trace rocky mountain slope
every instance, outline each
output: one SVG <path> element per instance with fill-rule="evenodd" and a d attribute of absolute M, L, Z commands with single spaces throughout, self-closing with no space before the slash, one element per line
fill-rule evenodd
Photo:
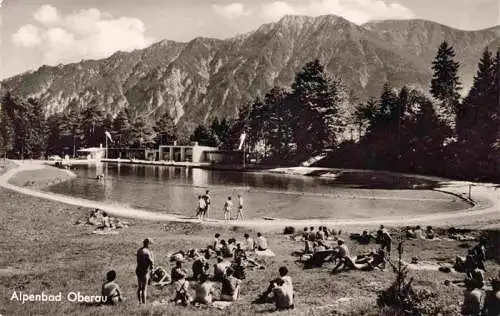
<path fill-rule="evenodd" d="M 116 113 L 124 107 L 129 107 L 134 115 L 150 116 L 169 111 L 183 131 L 192 130 L 197 124 L 209 121 L 214 117 L 235 116 L 238 107 L 259 95 L 263 95 L 274 85 L 289 87 L 296 72 L 307 62 L 318 57 L 331 74 L 341 78 L 347 88 L 352 91 L 353 101 L 378 95 L 385 80 L 398 87 L 404 84 L 427 91 L 431 75 L 430 64 L 440 43 L 446 39 L 456 50 L 458 59 L 462 64 L 462 75 L 466 86 L 470 83 L 482 50 L 487 46 L 498 46 L 500 27 L 477 31 L 462 31 L 432 22 L 421 20 L 395 20 L 372 22 L 359 26 L 337 16 L 329 15 L 314 18 L 303 16 L 286 16 L 276 23 L 266 24 L 254 31 L 226 40 L 196 38 L 186 44 L 165 40 L 154 44 L 147 48 L 128 53 L 118 52 L 108 58 L 100 60 L 88 60 L 77 63 L 55 66 L 42 66 L 37 70 L 7 79 L 2 82 L 3 88 L 26 97 L 33 96 L 41 99 L 46 105 L 48 114 L 65 110 L 70 106 L 84 107 L 91 102 L 98 102 L 107 112 Z"/>

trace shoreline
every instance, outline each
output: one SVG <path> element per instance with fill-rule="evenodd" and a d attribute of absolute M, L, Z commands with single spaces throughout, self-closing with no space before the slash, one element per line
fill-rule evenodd
<path fill-rule="evenodd" d="M 223 220 L 208 220 L 201 222 L 202 224 L 220 226 L 258 227 L 277 228 L 288 226 L 300 227 L 309 226 L 329 225 L 340 227 L 388 225 L 392 226 L 428 223 L 446 225 L 455 225 L 472 224 L 471 219 L 475 217 L 477 221 L 484 219 L 488 215 L 500 215 L 497 191 L 489 184 L 475 184 L 474 196 L 473 200 L 478 201 L 474 206 L 463 210 L 450 212 L 428 214 L 405 217 L 392 216 L 387 218 L 353 219 L 336 220 L 332 219 L 303 219 L 299 220 L 283 219 L 272 220 L 260 219 L 255 219 L 233 222 L 227 222 Z M 35 161 L 23 164 L 15 163 L 18 167 L 15 166 L 0 176 L 0 186 L 27 195 L 71 205 L 88 208 L 99 208 L 114 216 L 150 221 L 200 223 L 198 219 L 169 214 L 152 212 L 140 209 L 124 207 L 86 199 L 72 197 L 54 193 L 44 192 L 12 184 L 9 180 L 17 174 L 24 171 L 36 171 L 45 167 L 42 163 Z M 461 189 L 468 183 L 456 182 L 449 182 L 441 187 L 441 192 L 453 194 L 459 197 L 465 194 Z"/>

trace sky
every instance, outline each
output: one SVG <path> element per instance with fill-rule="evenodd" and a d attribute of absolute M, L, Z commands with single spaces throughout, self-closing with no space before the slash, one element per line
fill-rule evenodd
<path fill-rule="evenodd" d="M 226 38 L 256 29 L 262 24 L 277 21 L 285 14 L 296 14 L 314 16 L 329 14 L 339 15 L 359 25 L 370 20 L 423 18 L 461 29 L 474 30 L 500 25 L 500 1 L 496 0 L 139 0 L 0 0 L 0 80 L 31 69 L 35 70 L 43 64 L 55 65 L 89 59 L 105 58 L 117 51 L 128 51 L 144 48 L 157 41 L 164 39 L 179 41 L 188 41 L 199 36 L 207 37 Z"/>

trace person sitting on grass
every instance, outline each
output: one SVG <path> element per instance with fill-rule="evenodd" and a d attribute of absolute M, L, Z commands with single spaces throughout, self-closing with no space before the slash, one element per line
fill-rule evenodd
<path fill-rule="evenodd" d="M 309 234 L 308 229 L 309 229 L 308 227 L 304 227 L 302 235 L 303 240 L 308 240 Z"/>
<path fill-rule="evenodd" d="M 309 241 L 314 242 L 316 239 L 316 232 L 314 231 L 314 227 L 312 226 L 311 225 L 308 237 Z"/>
<path fill-rule="evenodd" d="M 214 251 L 221 251 L 222 247 L 221 241 L 220 239 L 220 235 L 221 234 L 217 233 L 216 232 L 215 237 L 213 245 Z"/>
<path fill-rule="evenodd" d="M 171 279 L 174 283 L 178 281 L 186 278 L 187 274 L 187 270 L 183 268 L 182 263 L 181 261 L 176 261 L 176 267 L 172 270 L 171 275 Z"/>
<path fill-rule="evenodd" d="M 231 267 L 233 270 L 234 271 L 233 276 L 240 280 L 242 280 L 246 279 L 246 270 L 244 262 L 242 257 L 236 257 L 234 261 L 231 265 Z"/>
<path fill-rule="evenodd" d="M 208 261 L 210 258 L 210 253 L 206 252 L 204 256 L 200 255 L 196 258 L 192 265 L 193 276 L 194 280 L 199 280 L 202 275 L 206 275 L 209 269 L 209 265 Z"/>
<path fill-rule="evenodd" d="M 478 286 L 478 284 L 473 280 L 471 279 L 466 281 L 466 289 L 464 293 L 464 300 L 462 306 L 461 314 L 469 316 L 480 316 L 483 309 L 484 299 L 484 293 Z"/>
<path fill-rule="evenodd" d="M 472 250 L 472 255 L 476 263 L 478 268 L 483 270 L 484 272 L 485 270 L 485 266 L 484 264 L 486 260 L 486 252 L 487 240 L 486 238 L 482 236 L 479 240 L 479 244 L 475 246 Z"/>
<path fill-rule="evenodd" d="M 323 227 L 323 232 L 325 237 L 325 241 L 326 239 L 327 241 L 330 236 L 331 235 L 326 226 Z"/>
<path fill-rule="evenodd" d="M 425 233 L 425 238 L 428 239 L 432 240 L 436 238 L 436 234 L 433 229 L 432 226 L 427 226 Z"/>
<path fill-rule="evenodd" d="M 256 242 L 256 246 L 257 250 L 262 251 L 263 251 L 267 250 L 268 246 L 266 238 L 259 232 L 257 234 Z"/>
<path fill-rule="evenodd" d="M 214 264 L 214 280 L 217 281 L 222 281 L 226 275 L 226 271 L 230 264 L 229 262 L 223 261 L 225 260 L 221 257 L 217 257 L 217 262 L 218 263 Z"/>
<path fill-rule="evenodd" d="M 271 303 L 274 301 L 274 297 L 269 297 L 278 282 L 280 279 L 283 283 L 280 282 L 280 287 L 287 292 L 292 299 L 292 305 L 293 303 L 293 299 L 294 295 L 292 278 L 288 274 L 288 270 L 285 266 L 281 266 L 278 270 L 280 277 L 272 280 L 269 282 L 269 285 L 265 292 L 259 295 L 258 298 L 253 301 L 254 304 Z"/>
<path fill-rule="evenodd" d="M 406 238 L 409 239 L 416 239 L 417 237 L 415 231 L 409 226 L 408 225 L 405 229 Z"/>
<path fill-rule="evenodd" d="M 115 282 L 116 278 L 116 272 L 113 270 L 107 272 L 106 277 L 106 281 L 102 286 L 102 294 L 101 294 L 105 299 L 106 304 L 116 305 L 117 304 L 123 300 L 123 299 L 119 285 Z"/>
<path fill-rule="evenodd" d="M 279 279 L 274 283 L 272 291 L 276 308 L 279 311 L 292 309 L 294 308 L 293 297 L 294 293 L 287 289 L 284 279 Z"/>
<path fill-rule="evenodd" d="M 416 240 L 417 239 L 425 239 L 423 229 L 422 231 L 421 226 L 418 225 L 418 227 L 417 225 L 414 231 Z"/>
<path fill-rule="evenodd" d="M 237 300 L 240 288 L 241 280 L 238 279 L 233 276 L 234 271 L 230 266 L 226 271 L 226 275 L 222 281 L 222 286 L 220 300 L 223 301 L 228 301 L 232 302 Z"/>
<path fill-rule="evenodd" d="M 320 225 L 316 234 L 316 239 L 317 241 L 321 241 L 325 240 L 325 235 L 323 229 L 322 225 L 321 227 Z"/>
<path fill-rule="evenodd" d="M 223 257 L 228 258 L 233 257 L 233 254 L 231 250 L 229 245 L 228 244 L 225 240 L 221 240 L 221 243 L 222 247 L 220 251 Z"/>
<path fill-rule="evenodd" d="M 248 233 L 245 233 L 244 236 L 244 245 L 243 249 L 247 251 L 254 251 L 255 247 L 255 243 Z"/>
<path fill-rule="evenodd" d="M 185 275 L 183 277 L 180 273 L 178 276 L 182 278 L 176 280 L 173 284 L 174 284 L 175 295 L 172 301 L 176 303 L 176 304 L 180 304 L 185 306 L 189 305 L 192 301 L 192 297 L 189 292 L 189 282 L 186 280 Z"/>
<path fill-rule="evenodd" d="M 338 255 L 338 261 L 337 265 L 333 268 L 332 273 L 338 273 L 341 267 L 344 270 L 350 268 L 352 268 L 352 260 L 350 257 L 349 249 L 348 248 L 345 244 L 343 239 L 338 239 L 337 243 L 338 245 L 337 249 Z"/>
<path fill-rule="evenodd" d="M 304 241 L 304 254 L 312 254 L 314 250 L 314 243 L 307 239 L 305 240 Z"/>
<path fill-rule="evenodd" d="M 215 293 L 213 285 L 208 279 L 208 275 L 204 274 L 200 276 L 200 284 L 196 287 L 195 292 L 195 297 L 194 302 L 197 303 L 202 304 L 211 305 L 213 301 L 213 297 Z"/>
<path fill-rule="evenodd" d="M 488 316 L 496 316 L 500 315 L 500 280 L 498 279 L 493 279 L 491 283 L 492 289 L 492 290 L 487 292 L 485 299 L 485 301 L 483 315 Z"/>
<path fill-rule="evenodd" d="M 240 258 L 245 259 L 247 258 L 246 253 L 244 249 L 242 248 L 240 243 L 239 242 L 236 246 L 236 249 L 234 251 L 234 259 Z"/>

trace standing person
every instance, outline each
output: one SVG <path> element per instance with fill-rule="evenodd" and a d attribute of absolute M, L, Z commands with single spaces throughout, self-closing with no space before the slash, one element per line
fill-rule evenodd
<path fill-rule="evenodd" d="M 205 202 L 205 208 L 203 214 L 205 218 L 208 218 L 208 214 L 210 203 L 211 205 L 211 200 L 209 195 L 210 191 L 208 190 L 207 189 L 204 196 L 203 194 L 203 198 Z"/>
<path fill-rule="evenodd" d="M 233 203 L 232 205 L 231 197 L 229 196 L 226 201 L 224 205 L 224 219 L 227 220 L 231 220 L 231 210 Z"/>
<path fill-rule="evenodd" d="M 152 243 L 150 239 L 146 238 L 143 242 L 143 247 L 137 251 L 137 266 L 135 271 L 138 281 L 137 297 L 140 303 L 145 304 L 147 295 L 147 287 L 149 279 L 150 273 L 153 269 L 153 255 L 148 246 Z"/>
<path fill-rule="evenodd" d="M 206 208 L 206 203 L 204 198 L 202 197 L 204 196 L 199 195 L 198 198 L 198 209 L 196 215 L 200 221 L 203 220 L 205 214 Z"/>
<path fill-rule="evenodd" d="M 236 219 L 239 219 L 241 215 L 241 219 L 243 220 L 244 219 L 243 214 L 243 199 L 241 195 L 242 194 L 238 194 L 238 213 Z"/>
<path fill-rule="evenodd" d="M 379 241 L 381 245 L 381 248 L 382 250 L 387 249 L 387 252 L 390 256 L 392 242 L 392 238 L 389 233 L 387 229 L 382 225 L 380 225 L 380 228 L 378 232 L 377 233 L 377 238 Z"/>

